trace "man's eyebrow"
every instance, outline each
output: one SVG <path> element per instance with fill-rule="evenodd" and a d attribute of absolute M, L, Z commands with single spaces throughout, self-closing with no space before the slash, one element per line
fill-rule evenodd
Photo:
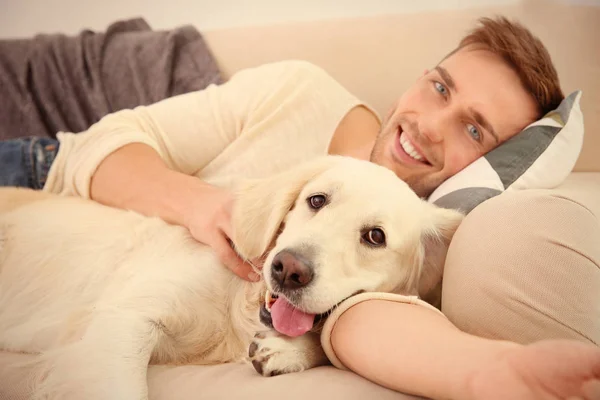
<path fill-rule="evenodd" d="M 472 114 L 476 122 L 480 125 L 491 134 L 494 138 L 497 144 L 501 143 L 500 142 L 498 135 L 497 135 L 492 126 L 484 116 L 476 110 L 472 109 L 474 108 L 469 108 L 469 110 Z"/>
<path fill-rule="evenodd" d="M 435 69 L 439 74 L 445 82 L 449 89 L 453 91 L 457 91 L 456 86 L 452 77 L 444 67 L 438 65 L 438 66 L 435 67 Z"/>
<path fill-rule="evenodd" d="M 484 116 L 479 112 L 473 108 L 469 108 L 469 110 L 473 116 L 476 122 L 492 135 L 498 145 L 500 142 L 499 138 L 497 134 L 494 130 L 492 126 Z M 457 92 L 456 85 L 452 77 L 448 71 L 442 66 L 438 65 L 435 68 L 450 90 Z"/>

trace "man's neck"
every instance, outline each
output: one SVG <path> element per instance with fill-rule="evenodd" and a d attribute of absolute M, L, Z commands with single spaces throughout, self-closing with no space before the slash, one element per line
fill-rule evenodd
<path fill-rule="evenodd" d="M 349 111 L 342 120 L 336 129 L 332 138 L 328 152 L 331 155 L 341 155 L 369 161 L 371 152 L 380 129 L 380 123 L 378 117 L 369 110 L 362 106 L 358 106 Z"/>

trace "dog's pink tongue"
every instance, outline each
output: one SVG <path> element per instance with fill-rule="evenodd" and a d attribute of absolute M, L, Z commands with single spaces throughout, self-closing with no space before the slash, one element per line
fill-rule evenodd
<path fill-rule="evenodd" d="M 312 327 L 314 322 L 315 314 L 309 314 L 297 309 L 281 296 L 279 296 L 271 307 L 271 316 L 274 328 L 279 332 L 288 336 L 293 337 L 299 336 L 309 331 Z"/>

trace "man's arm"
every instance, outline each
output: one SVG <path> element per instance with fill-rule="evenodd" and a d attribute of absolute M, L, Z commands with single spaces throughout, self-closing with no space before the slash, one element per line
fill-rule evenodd
<path fill-rule="evenodd" d="M 337 358 L 346 367 L 364 377 L 381 385 L 401 392 L 418 395 L 433 399 L 555 399 L 577 398 L 586 399 L 597 399 L 600 392 L 600 349 L 593 345 L 571 340 L 543 340 L 526 346 L 511 342 L 487 339 L 471 335 L 461 331 L 442 315 L 423 306 L 386 300 L 367 300 L 351 307 L 340 315 L 331 334 L 331 344 Z"/>
<path fill-rule="evenodd" d="M 172 97 L 151 105 L 109 114 L 82 134 L 62 136 L 61 149 L 53 166 L 45 190 L 88 197 L 109 206 L 132 210 L 150 216 L 158 216 L 171 223 L 187 227 L 197 240 L 212 247 L 223 262 L 238 275 L 247 278 L 252 269 L 238 258 L 227 241 L 231 236 L 230 215 L 233 196 L 226 190 L 212 186 L 192 176 L 198 173 L 240 136 L 247 119 L 252 117 L 285 79 L 296 72 L 295 65 L 283 63 L 239 72 L 226 83 L 219 86 L 212 85 L 204 90 Z"/>
<path fill-rule="evenodd" d="M 148 216 L 157 216 L 171 223 L 186 226 L 186 219 L 189 212 L 198 200 L 194 195 L 208 191 L 213 187 L 196 178 L 175 171 L 169 168 L 155 150 L 149 146 L 141 143 L 132 143 L 118 149 L 106 157 L 100 164 L 91 181 L 90 197 L 103 204 L 118 208 L 134 210 Z"/>
<path fill-rule="evenodd" d="M 61 147 L 50 173 L 45 190 L 65 194 L 89 197 L 92 176 L 106 157 L 127 144 L 142 143 L 152 147 L 170 169 L 189 175 L 196 175 L 201 171 L 242 135 L 249 122 L 259 120 L 266 114 L 273 111 L 272 97 L 278 94 L 282 96 L 290 95 L 296 79 L 307 81 L 312 75 L 293 62 L 287 63 L 282 62 L 240 71 L 224 84 L 218 86 L 212 85 L 203 90 L 171 97 L 150 105 L 137 107 L 131 110 L 123 110 L 107 115 L 84 132 L 73 134 L 60 133 Z"/>
<path fill-rule="evenodd" d="M 463 377 L 471 373 L 474 366 L 489 362 L 496 354 L 496 349 L 491 349 L 466 335 L 453 326 L 444 316 L 422 306 L 385 300 L 368 300 L 351 307 L 340 316 L 331 334 L 331 342 L 336 355 L 346 367 L 383 386 L 399 391 L 435 399 L 443 398 L 464 399 Z"/>
<path fill-rule="evenodd" d="M 232 197 L 228 191 L 210 185 L 194 177 L 170 169 L 156 151 L 150 146 L 139 143 L 133 143 L 118 149 L 106 157 L 101 163 L 92 178 L 90 186 L 90 195 L 92 199 L 109 206 L 132 210 L 148 216 L 157 216 L 168 222 L 188 228 L 193 236 L 199 241 L 212 247 L 223 263 L 237 275 L 245 279 L 255 280 L 258 278 L 249 264 L 242 262 L 232 249 L 227 240 L 231 237 L 230 216 Z"/>
<path fill-rule="evenodd" d="M 258 125 L 278 108 L 279 102 L 297 94 L 299 89 L 310 90 L 321 87 L 319 81 L 333 86 L 331 79 L 322 70 L 303 62 L 282 62 L 240 71 L 227 82 L 219 86 L 212 85 L 204 90 L 172 97 L 151 105 L 120 111 L 105 117 L 84 133 L 61 136 L 61 147 L 50 173 L 45 190 L 88 197 L 107 205 L 129 209 L 148 215 L 158 216 L 170 222 L 187 227 L 196 239 L 214 248 L 222 261 L 235 271 L 248 271 L 249 267 L 240 267 L 234 260 L 228 241 L 231 237 L 230 218 L 232 194 L 189 176 L 198 175 L 243 134 L 249 131 L 245 145 L 252 146 L 257 130 L 245 127 Z"/>

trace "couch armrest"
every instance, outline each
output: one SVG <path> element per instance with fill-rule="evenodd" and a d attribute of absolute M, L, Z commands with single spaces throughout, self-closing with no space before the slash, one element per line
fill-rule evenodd
<path fill-rule="evenodd" d="M 600 173 L 573 174 L 562 187 L 554 190 L 533 190 L 505 193 L 482 204 L 469 214 L 457 231 L 451 244 L 445 266 L 442 299 L 442 310 L 454 324 L 466 332 L 490 338 L 510 340 L 523 343 L 550 338 L 569 338 L 600 345 Z"/>

